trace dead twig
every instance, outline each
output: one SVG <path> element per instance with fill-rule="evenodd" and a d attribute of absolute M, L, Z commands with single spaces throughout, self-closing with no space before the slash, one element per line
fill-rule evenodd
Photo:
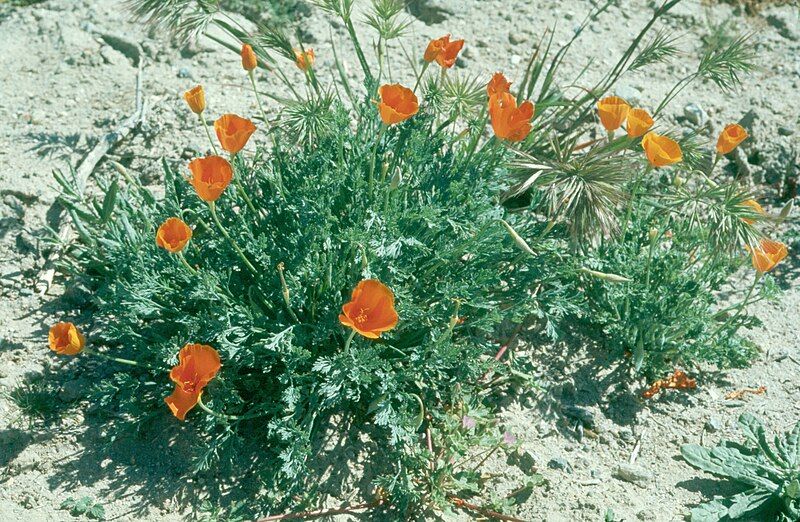
<path fill-rule="evenodd" d="M 101 38 L 114 47 L 120 49 L 124 49 L 124 54 L 131 58 L 137 68 L 134 112 L 129 116 L 120 122 L 116 128 L 102 137 L 89 153 L 82 159 L 75 172 L 75 179 L 79 188 L 83 189 L 97 166 L 110 151 L 143 123 L 146 113 L 146 109 L 143 92 L 144 53 L 139 44 L 130 42 L 121 37 L 101 33 Z M 36 284 L 36 291 L 41 296 L 45 295 L 51 286 L 55 275 L 55 264 L 62 256 L 66 245 L 71 241 L 74 231 L 65 219 L 65 211 L 61 209 L 58 216 L 59 221 L 63 220 L 58 233 L 59 243 L 49 254 L 43 266 L 43 270 Z"/>
<path fill-rule="evenodd" d="M 725 400 L 738 400 L 742 399 L 745 395 L 749 394 L 756 395 L 761 395 L 767 392 L 767 386 L 761 386 L 757 388 L 746 388 L 738 390 L 733 391 L 725 395 Z"/>
<path fill-rule="evenodd" d="M 524 520 L 508 515 L 503 514 L 468 502 L 458 497 L 453 496 L 449 496 L 449 500 L 453 503 L 453 505 L 460 508 L 478 513 L 486 517 L 492 518 L 497 520 L 513 522 L 525 522 Z"/>
<path fill-rule="evenodd" d="M 294 520 L 303 519 L 307 520 L 329 516 L 344 514 L 358 514 L 354 512 L 374 508 L 380 505 L 381 501 L 372 501 L 374 502 L 360 504 L 352 506 L 346 506 L 339 508 L 325 509 L 313 511 L 290 513 L 279 515 L 273 515 L 259 519 L 255 522 L 270 522 L 286 520 Z"/>

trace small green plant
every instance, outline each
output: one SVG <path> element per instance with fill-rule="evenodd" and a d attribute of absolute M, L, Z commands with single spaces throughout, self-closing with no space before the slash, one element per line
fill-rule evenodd
<path fill-rule="evenodd" d="M 775 436 L 773 446 L 769 443 L 763 423 L 751 414 L 745 413 L 740 416 L 738 423 L 745 436 L 744 444 L 726 441 L 713 448 L 707 448 L 694 444 L 684 445 L 681 450 L 684 459 L 694 467 L 727 479 L 742 486 L 743 491 L 729 498 L 714 499 L 691 510 L 692 522 L 711 522 L 733 520 L 763 520 L 793 522 L 800 520 L 800 422 L 782 437 Z"/>
<path fill-rule="evenodd" d="M 84 496 L 77 499 L 69 497 L 60 504 L 60 509 L 69 511 L 72 516 L 77 517 L 84 516 L 89 519 L 102 521 L 106 519 L 105 508 L 101 503 L 94 501 L 90 496 Z"/>

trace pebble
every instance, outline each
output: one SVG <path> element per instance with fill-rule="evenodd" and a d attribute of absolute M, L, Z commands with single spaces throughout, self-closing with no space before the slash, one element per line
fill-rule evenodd
<path fill-rule="evenodd" d="M 785 126 L 782 126 L 778 127 L 778 134 L 782 136 L 790 136 L 794 134 L 794 129 Z"/>
<path fill-rule="evenodd" d="M 684 107 L 683 112 L 685 118 L 691 123 L 698 127 L 704 125 L 708 118 L 707 114 L 704 110 L 699 104 L 695 103 L 690 103 Z"/>
<path fill-rule="evenodd" d="M 569 462 L 562 458 L 559 457 L 551 459 L 548 463 L 548 467 L 552 469 L 566 471 L 570 473 L 574 470 L 573 469 Z"/>
<path fill-rule="evenodd" d="M 191 70 L 187 67 L 181 67 L 178 72 L 178 77 L 181 78 L 192 78 Z"/>
<path fill-rule="evenodd" d="M 581 423 L 583 427 L 593 429 L 596 424 L 594 413 L 587 409 L 579 406 L 571 405 L 563 408 L 564 415 Z"/>
<path fill-rule="evenodd" d="M 616 476 L 620 479 L 627 482 L 640 484 L 651 481 L 653 478 L 653 474 L 647 470 L 639 466 L 632 464 L 624 463 L 619 465 L 616 472 Z"/>
<path fill-rule="evenodd" d="M 524 43 L 528 41 L 528 35 L 520 32 L 513 32 L 508 34 L 508 38 L 509 42 L 514 45 L 518 45 Z"/>
<path fill-rule="evenodd" d="M 714 433 L 722 429 L 722 423 L 720 419 L 716 417 L 711 417 L 705 422 L 704 426 L 705 430 L 711 433 Z"/>
<path fill-rule="evenodd" d="M 75 380 L 68 381 L 63 384 L 59 393 L 59 399 L 65 402 L 74 402 L 83 396 L 88 384 L 79 378 Z"/>

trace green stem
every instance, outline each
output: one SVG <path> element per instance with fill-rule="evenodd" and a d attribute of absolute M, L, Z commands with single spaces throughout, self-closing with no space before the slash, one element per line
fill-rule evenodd
<path fill-rule="evenodd" d="M 232 180 L 236 188 L 237 192 L 242 198 L 245 202 L 250 211 L 257 216 L 259 216 L 259 212 L 257 211 L 255 206 L 251 199 L 248 195 L 243 186 L 235 175 Z M 231 167 L 235 169 L 235 162 L 236 154 L 232 153 L 230 156 L 230 161 Z"/>
<path fill-rule="evenodd" d="M 212 147 L 212 149 L 215 155 L 218 155 L 218 151 L 214 143 L 208 124 L 205 119 L 202 113 L 198 115 L 201 121 L 208 139 Z"/>
<path fill-rule="evenodd" d="M 254 266 L 247 258 L 243 251 L 238 244 L 229 234 L 219 219 L 215 207 L 215 202 L 211 200 L 208 204 L 212 218 L 215 224 L 237 253 L 246 266 L 254 276 L 258 276 L 258 271 Z"/>
<path fill-rule="evenodd" d="M 101 358 L 115 362 L 154 370 L 158 370 L 159 369 L 148 365 L 132 360 L 113 357 L 86 347 L 83 349 L 83 353 L 100 357 Z"/>
<path fill-rule="evenodd" d="M 192 275 L 197 275 L 197 270 L 190 265 L 186 259 L 183 253 L 184 252 L 178 252 L 177 255 L 182 264 L 183 264 Z"/>
<path fill-rule="evenodd" d="M 360 64 L 369 84 L 372 84 L 374 79 L 368 65 L 368 63 L 365 57 L 350 16 L 343 17 L 343 18 L 350 37 L 353 42 L 356 53 Z"/>
<path fill-rule="evenodd" d="M 747 305 L 752 294 L 758 283 L 763 276 L 763 272 L 757 272 L 752 285 L 750 287 L 743 301 L 740 303 L 732 317 L 726 321 L 712 333 L 711 338 L 715 338 L 718 334 L 730 326 L 733 326 L 735 322 L 739 317 Z M 733 336 L 738 331 L 738 327 L 736 327 L 731 333 Z"/>
<path fill-rule="evenodd" d="M 416 80 L 416 82 L 412 90 L 415 93 L 420 83 L 422 78 L 430 65 L 430 64 L 431 63 L 426 61 L 422 67 L 422 68 L 419 75 Z"/>
<path fill-rule="evenodd" d="M 200 393 L 197 404 L 202 410 L 211 415 L 223 420 L 230 421 L 238 421 L 262 417 L 269 415 L 269 412 L 264 412 L 252 414 L 247 414 L 239 416 L 225 414 L 217 412 L 208 407 L 202 400 L 202 393 Z"/>
<path fill-rule="evenodd" d="M 295 322 L 300 323 L 300 321 L 298 317 L 294 311 L 291 305 L 290 295 L 287 283 L 286 282 L 284 274 L 284 266 L 282 262 L 277 265 L 282 291 L 282 294 L 285 305 L 290 315 Z"/>
<path fill-rule="evenodd" d="M 268 121 L 266 114 L 266 112 L 263 107 L 257 88 L 254 72 L 251 69 L 248 74 L 253 90 L 257 103 L 259 109 L 261 113 L 262 118 L 267 125 Z"/>
<path fill-rule="evenodd" d="M 387 126 L 382 124 L 378 133 L 376 139 L 373 151 L 368 180 L 369 187 L 371 192 L 373 184 L 374 173 L 378 152 L 379 145 Z"/>
<path fill-rule="evenodd" d="M 356 330 L 352 329 L 345 343 L 343 352 L 347 352 L 348 351 L 353 339 L 354 338 L 356 334 Z"/>
<path fill-rule="evenodd" d="M 652 170 L 652 166 L 648 165 L 642 174 L 637 177 L 635 181 L 630 195 L 625 217 L 621 231 L 620 237 L 624 241 L 627 230 L 632 214 L 633 206 L 635 198 L 636 197 L 644 177 Z"/>

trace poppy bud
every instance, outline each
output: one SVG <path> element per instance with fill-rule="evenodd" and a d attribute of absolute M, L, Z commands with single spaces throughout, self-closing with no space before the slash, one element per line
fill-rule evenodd
<path fill-rule="evenodd" d="M 513 239 L 519 248 L 523 251 L 531 255 L 535 255 L 535 253 L 525 240 L 511 227 L 511 225 L 504 220 L 499 220 L 506 229 Z"/>
<path fill-rule="evenodd" d="M 659 236 L 659 230 L 654 227 L 649 230 L 648 235 L 649 238 L 651 242 L 654 242 Z"/>
<path fill-rule="evenodd" d="M 253 71 L 257 66 L 257 58 L 255 53 L 252 47 L 248 44 L 243 44 L 241 51 L 241 55 L 242 65 L 243 69 L 247 71 Z"/>
<path fill-rule="evenodd" d="M 309 48 L 304 52 L 299 49 L 294 49 L 296 61 L 295 62 L 297 67 L 302 70 L 305 71 L 312 67 L 315 61 L 315 54 L 313 49 Z"/>
<path fill-rule="evenodd" d="M 187 91 L 183 95 L 184 99 L 191 110 L 196 114 L 200 114 L 205 110 L 206 106 L 204 91 L 203 86 L 199 85 Z"/>
<path fill-rule="evenodd" d="M 578 270 L 592 277 L 603 280 L 616 283 L 620 283 L 631 282 L 632 280 L 628 278 L 618 275 L 609 273 L 605 273 L 593 270 L 586 268 L 581 268 Z"/>

